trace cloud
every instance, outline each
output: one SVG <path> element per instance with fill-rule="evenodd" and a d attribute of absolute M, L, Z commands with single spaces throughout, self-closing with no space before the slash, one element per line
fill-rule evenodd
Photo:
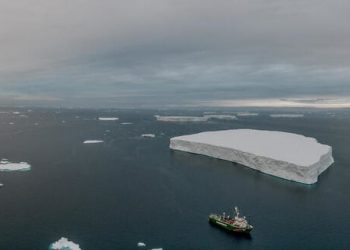
<path fill-rule="evenodd" d="M 276 98 L 326 95 L 350 95 L 350 31 L 347 26 L 350 21 L 348 13 L 350 2 L 343 0 L 296 0 L 254 0 L 250 1 L 226 0 L 211 1 L 207 0 L 150 0 L 136 1 L 104 0 L 63 0 L 57 1 L 29 0 L 22 2 L 3 0 L 0 12 L 0 92 L 9 99 L 19 103 L 13 96 L 27 96 L 35 105 L 35 99 L 46 96 L 55 99 L 55 105 L 60 102 L 72 105 L 92 105 L 109 106 L 118 103 L 131 104 L 136 103 L 161 103 L 176 104 L 198 100 L 241 98 Z"/>

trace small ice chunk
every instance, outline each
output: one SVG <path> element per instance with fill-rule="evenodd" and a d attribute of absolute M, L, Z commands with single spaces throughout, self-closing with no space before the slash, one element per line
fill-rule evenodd
<path fill-rule="evenodd" d="M 69 241 L 67 238 L 63 237 L 62 238 L 55 242 L 50 245 L 49 249 L 52 250 L 81 250 L 80 246 L 72 241 Z"/>
<path fill-rule="evenodd" d="M 82 143 L 87 144 L 91 144 L 102 143 L 105 141 L 101 140 L 86 140 Z"/>
<path fill-rule="evenodd" d="M 138 242 L 137 245 L 139 247 L 145 247 L 146 245 L 146 244 L 142 242 Z"/>
<path fill-rule="evenodd" d="M 150 250 L 163 250 L 163 248 L 153 248 Z"/>
<path fill-rule="evenodd" d="M 17 111 L 15 111 L 13 112 L 12 113 L 17 115 L 21 113 Z"/>
<path fill-rule="evenodd" d="M 270 114 L 270 117 L 275 118 L 299 118 L 304 117 L 304 114 Z"/>
<path fill-rule="evenodd" d="M 11 125 L 14 125 L 14 122 L 10 122 L 7 124 Z"/>
<path fill-rule="evenodd" d="M 120 119 L 117 117 L 99 117 L 98 120 L 103 121 L 116 121 Z"/>
<path fill-rule="evenodd" d="M 1 182 L 0 184 L 0 188 L 4 186 Z"/>
<path fill-rule="evenodd" d="M 130 125 L 134 123 L 128 122 L 122 122 L 121 125 Z"/>
<path fill-rule="evenodd" d="M 9 160 L 3 159 L 0 162 L 0 171 L 27 171 L 31 169 L 31 165 L 26 162 L 13 163 L 8 161 Z"/>
<path fill-rule="evenodd" d="M 155 138 L 156 137 L 155 134 L 142 134 L 141 136 L 145 138 Z"/>

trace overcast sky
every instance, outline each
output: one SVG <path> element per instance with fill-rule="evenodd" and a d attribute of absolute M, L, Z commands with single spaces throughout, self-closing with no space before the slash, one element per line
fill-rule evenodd
<path fill-rule="evenodd" d="M 30 0 L 24 1 L 0 0 L 0 105 L 29 105 L 95 107 L 111 107 L 194 106 L 207 105 L 236 106 L 283 105 L 350 105 L 350 1 L 346 0 L 153 0 Z"/>

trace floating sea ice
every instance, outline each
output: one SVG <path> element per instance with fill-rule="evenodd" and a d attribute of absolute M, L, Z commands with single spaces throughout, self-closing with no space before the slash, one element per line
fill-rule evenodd
<path fill-rule="evenodd" d="M 4 186 L 2 185 L 4 184 L 0 183 L 0 188 Z"/>
<path fill-rule="evenodd" d="M 26 162 L 13 163 L 8 161 L 9 160 L 3 159 L 0 162 L 0 171 L 27 171 L 31 169 L 31 165 Z"/>
<path fill-rule="evenodd" d="M 117 117 L 99 117 L 98 120 L 103 121 L 115 121 L 120 119 Z"/>
<path fill-rule="evenodd" d="M 52 250 L 81 250 L 80 246 L 72 241 L 69 241 L 67 238 L 63 237 L 62 238 L 55 242 L 50 245 L 49 249 Z"/>
<path fill-rule="evenodd" d="M 145 247 L 147 245 L 145 243 L 141 242 L 137 243 L 137 246 L 140 247 Z"/>
<path fill-rule="evenodd" d="M 163 250 L 163 248 L 153 248 L 150 250 Z"/>
<path fill-rule="evenodd" d="M 145 138 L 155 138 L 155 134 L 142 134 L 141 136 Z"/>
<path fill-rule="evenodd" d="M 134 123 L 128 122 L 122 122 L 121 125 L 130 125 Z"/>
<path fill-rule="evenodd" d="M 86 140 L 82 143 L 86 144 L 90 144 L 101 143 L 105 142 L 102 140 Z"/>

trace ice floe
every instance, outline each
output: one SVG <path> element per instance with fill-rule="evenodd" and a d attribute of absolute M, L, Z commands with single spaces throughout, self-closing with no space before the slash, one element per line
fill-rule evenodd
<path fill-rule="evenodd" d="M 103 121 L 116 121 L 120 119 L 117 117 L 99 117 L 98 120 Z"/>
<path fill-rule="evenodd" d="M 282 178 L 308 184 L 316 183 L 319 175 L 333 163 L 332 150 L 330 146 L 318 143 L 316 139 L 297 134 L 277 131 L 272 131 L 245 129 L 237 129 L 235 130 L 228 130 L 205 132 L 171 138 L 170 143 L 170 148 L 176 150 L 205 155 L 212 157 L 235 162 L 268 174 Z"/>
<path fill-rule="evenodd" d="M 91 144 L 102 143 L 105 141 L 101 140 L 86 140 L 82 143 L 87 144 Z"/>
<path fill-rule="evenodd" d="M 142 242 L 138 242 L 137 245 L 139 247 L 145 247 L 146 245 L 146 244 Z"/>
<path fill-rule="evenodd" d="M 304 117 L 304 114 L 270 114 L 270 117 L 275 118 L 299 118 Z"/>
<path fill-rule="evenodd" d="M 130 125 L 134 123 L 131 122 L 123 122 L 119 124 L 123 125 Z"/>
<path fill-rule="evenodd" d="M 6 159 L 2 159 L 0 162 L 0 171 L 27 171 L 31 169 L 31 165 L 26 162 L 22 162 L 16 163 L 10 162 Z"/>
<path fill-rule="evenodd" d="M 67 238 L 63 237 L 62 238 L 55 242 L 50 245 L 49 249 L 52 250 L 81 250 L 80 246 L 72 241 L 69 241 Z"/>
<path fill-rule="evenodd" d="M 155 134 L 142 134 L 141 137 L 148 138 L 155 138 L 156 137 Z"/>

